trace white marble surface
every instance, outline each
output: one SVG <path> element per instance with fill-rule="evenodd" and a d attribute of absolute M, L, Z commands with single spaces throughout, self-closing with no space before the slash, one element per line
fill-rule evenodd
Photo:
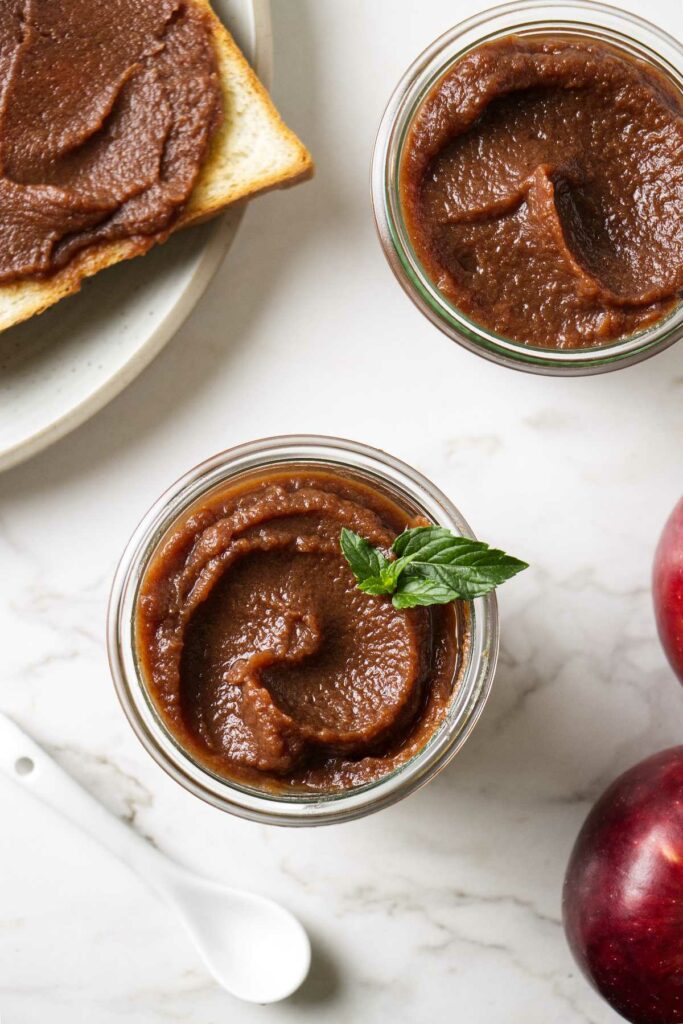
<path fill-rule="evenodd" d="M 200 872 L 278 897 L 301 915 L 315 941 L 316 959 L 309 983 L 289 1002 L 266 1008 L 241 1006 L 213 985 L 172 916 L 127 870 L 8 782 L 0 780 L 0 1012 L 4 1024 L 167 1024 L 173 1022 L 428 1024 L 447 1019 L 484 1024 L 608 1024 L 616 1019 L 576 974 L 558 922 L 561 879 L 572 840 L 593 798 L 618 771 L 644 755 L 679 740 L 683 695 L 659 649 L 651 612 L 648 574 L 656 535 L 682 489 L 683 350 L 679 347 L 635 368 L 599 378 L 561 381 L 516 374 L 488 364 L 450 343 L 419 316 L 394 282 L 376 242 L 370 212 L 368 167 L 375 128 L 394 82 L 415 53 L 460 15 L 485 4 L 393 0 L 275 0 L 276 99 L 318 158 L 316 182 L 260 200 L 249 211 L 236 246 L 195 314 L 146 373 L 97 418 L 38 458 L 0 478 L 0 706 L 28 730 L 93 794 L 170 854 Z M 480 534 L 529 559 L 534 568 L 501 592 L 503 655 L 490 705 L 464 751 L 430 787 L 390 810 L 347 826 L 301 831 L 254 826 L 202 805 L 167 778 L 141 749 L 116 705 L 104 654 L 103 631 L 108 586 L 118 554 L 138 517 L 165 486 L 191 464 L 223 447 L 264 434 L 293 431 L 345 434 L 388 449 L 423 470 L 449 493 Z M 681 35 L 681 0 L 650 0 L 649 15 Z"/>

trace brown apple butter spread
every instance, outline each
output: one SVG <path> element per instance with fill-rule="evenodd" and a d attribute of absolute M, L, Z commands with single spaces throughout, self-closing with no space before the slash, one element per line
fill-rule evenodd
<path fill-rule="evenodd" d="M 134 238 L 142 251 L 167 235 L 191 193 L 212 135 L 221 118 L 221 97 L 210 27 L 199 7 L 184 0 L 2 0 L 0 7 L 0 281 L 49 274 L 67 263 L 76 252 L 97 242 Z"/>
<path fill-rule="evenodd" d="M 325 792 L 355 787 L 382 777 L 421 749 L 442 722 L 454 689 L 467 629 L 466 611 L 453 605 L 397 611 L 388 596 L 374 597 L 360 592 L 339 547 L 341 527 L 350 528 L 387 551 L 398 532 L 419 521 L 382 491 L 344 474 L 295 466 L 238 482 L 196 506 L 170 531 L 153 556 L 142 581 L 136 612 L 136 647 L 145 685 L 167 729 L 196 760 L 220 776 L 268 789 Z"/>
<path fill-rule="evenodd" d="M 401 194 L 407 229 L 423 266 L 439 290 L 469 318 L 502 336 L 534 346 L 568 348 L 600 345 L 631 334 L 663 318 L 679 302 L 683 289 L 683 97 L 657 69 L 604 43 L 574 36 L 509 37 L 480 46 L 455 63 L 428 95 L 410 127 L 401 168 Z"/>

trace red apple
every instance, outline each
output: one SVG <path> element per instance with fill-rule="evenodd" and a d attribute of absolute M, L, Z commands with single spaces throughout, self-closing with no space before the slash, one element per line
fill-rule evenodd
<path fill-rule="evenodd" d="M 644 760 L 618 778 L 599 799 L 584 824 L 571 855 L 564 884 L 563 903 L 564 926 L 571 950 L 587 978 L 618 1013 L 634 1024 L 680 1024 L 683 1020 L 683 746 L 671 748 Z"/>
<path fill-rule="evenodd" d="M 653 592 L 655 611 L 660 638 L 671 664 L 680 679 L 683 683 L 683 499 L 681 499 L 671 515 L 665 527 L 656 550 L 653 577 Z"/>

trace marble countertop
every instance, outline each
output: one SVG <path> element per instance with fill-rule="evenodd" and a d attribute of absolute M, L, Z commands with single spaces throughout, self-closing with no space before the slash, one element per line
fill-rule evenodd
<path fill-rule="evenodd" d="M 475 357 L 446 340 L 419 315 L 394 282 L 375 238 L 369 196 L 369 161 L 377 123 L 395 81 L 418 51 L 455 19 L 486 4 L 436 0 L 275 0 L 276 100 L 318 159 L 315 182 L 258 200 L 248 212 L 236 244 L 194 314 L 148 370 L 101 414 L 50 450 L 0 477 L 0 709 L 10 714 L 98 799 L 163 850 L 198 872 L 277 897 L 299 914 L 312 935 L 316 955 L 310 979 L 294 998 L 269 1008 L 240 1005 L 214 985 L 169 911 L 120 864 L 9 782 L 0 780 L 0 1012 L 4 1024 L 145 1024 L 237 1022 L 267 1024 L 428 1024 L 448 1018 L 479 1024 L 606 1024 L 618 1020 L 579 977 L 564 943 L 560 920 L 560 884 L 572 841 L 593 799 L 616 773 L 645 755 L 679 741 L 683 697 L 655 636 L 649 589 L 650 563 L 659 529 L 682 490 L 683 348 L 677 347 L 640 366 L 602 377 L 562 381 L 512 373 Z M 430 786 L 401 804 L 359 822 L 311 831 L 256 826 L 206 807 L 167 778 L 140 747 L 117 707 L 102 642 L 108 587 L 118 555 L 140 515 L 170 481 L 208 454 L 253 437 L 286 431 L 346 435 L 386 449 L 424 471 L 452 497 L 477 532 L 530 561 L 533 568 L 501 591 L 502 658 L 489 705 L 462 753 Z M 648 16 L 681 36 L 681 0 L 650 0 Z"/>

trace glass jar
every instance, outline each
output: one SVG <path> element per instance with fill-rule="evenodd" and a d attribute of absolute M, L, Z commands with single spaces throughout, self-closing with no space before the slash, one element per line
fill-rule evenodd
<path fill-rule="evenodd" d="M 510 34 L 525 36 L 557 33 L 601 40 L 655 67 L 683 93 L 683 46 L 671 36 L 638 16 L 589 0 L 527 0 L 497 6 L 461 23 L 440 37 L 417 58 L 398 84 L 390 100 L 380 126 L 373 156 L 372 177 L 373 204 L 380 241 L 395 276 L 418 308 L 449 337 L 483 357 L 508 367 L 542 374 L 569 376 L 604 372 L 631 365 L 665 349 L 683 336 L 683 304 L 679 304 L 665 319 L 625 339 L 585 349 L 561 350 L 523 345 L 493 333 L 467 317 L 441 293 L 423 269 L 415 253 L 404 222 L 399 191 L 399 174 L 407 131 L 420 106 L 438 81 L 467 53 L 482 44 Z"/>
<path fill-rule="evenodd" d="M 418 472 L 385 453 L 351 441 L 316 436 L 283 436 L 256 441 L 223 452 L 194 468 L 169 488 L 146 514 L 127 545 L 115 575 L 108 613 L 108 643 L 110 666 L 119 699 L 134 731 L 152 757 L 181 785 L 218 808 L 263 823 L 299 826 L 338 822 L 363 816 L 392 804 L 421 786 L 442 769 L 462 746 L 481 713 L 491 687 L 498 650 L 497 604 L 494 594 L 461 605 L 459 626 L 465 637 L 451 701 L 446 717 L 426 745 L 411 759 L 381 779 L 356 789 L 322 795 L 272 793 L 219 777 L 195 761 L 175 740 L 162 722 L 148 693 L 136 653 L 135 616 L 138 593 L 148 563 L 163 537 L 193 505 L 238 479 L 285 467 L 334 470 L 378 488 L 413 513 L 464 536 L 474 537 L 467 523 L 443 493 Z"/>

